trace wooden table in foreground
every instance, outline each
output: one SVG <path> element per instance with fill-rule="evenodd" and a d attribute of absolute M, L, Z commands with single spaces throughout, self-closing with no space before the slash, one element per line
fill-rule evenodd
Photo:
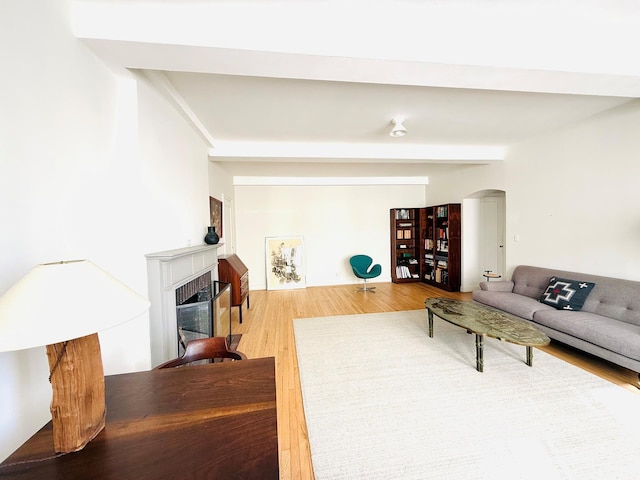
<path fill-rule="evenodd" d="M 476 334 L 476 367 L 479 372 L 483 372 L 483 336 L 487 336 L 511 343 L 526 346 L 526 359 L 527 365 L 532 366 L 533 356 L 532 347 L 548 345 L 551 341 L 546 335 L 529 322 L 476 302 L 463 301 L 444 298 L 429 298 L 424 302 L 428 313 L 429 337 L 433 337 L 433 314 L 448 322 L 465 329 L 469 332 Z"/>
<path fill-rule="evenodd" d="M 271 357 L 243 361 L 201 365 L 109 376 L 105 377 L 107 416 L 105 429 L 80 452 L 57 456 L 53 452 L 51 421 L 0 465 L 0 478 L 33 479 L 227 479 L 279 479 L 276 414 L 275 359 Z"/>

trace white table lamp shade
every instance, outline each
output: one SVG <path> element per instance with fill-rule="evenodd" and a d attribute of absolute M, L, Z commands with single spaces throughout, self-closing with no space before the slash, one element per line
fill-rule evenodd
<path fill-rule="evenodd" d="M 35 267 L 0 298 L 0 352 L 12 351 L 53 344 L 89 335 L 129 321 L 145 312 L 149 307 L 149 301 L 88 260 L 42 264 Z"/>

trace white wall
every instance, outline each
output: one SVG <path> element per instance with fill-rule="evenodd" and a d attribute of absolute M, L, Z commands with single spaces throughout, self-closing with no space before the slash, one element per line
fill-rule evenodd
<path fill-rule="evenodd" d="M 6 67 L 0 77 L 0 216 L 2 231 L 0 238 L 0 295 L 38 263 L 67 259 L 88 258 L 142 294 L 148 293 L 144 253 L 185 246 L 187 239 L 195 240 L 205 233 L 208 220 L 207 148 L 170 107 L 144 84 L 129 75 L 115 76 L 69 30 L 69 7 L 65 1 L 33 0 L 6 0 L 0 3 L 0 55 Z M 0 353 L 0 460 L 5 458 L 48 420 L 51 393 L 44 347 L 18 352 Z M 148 319 L 147 315 L 100 335 L 106 374 L 150 368 Z"/>
<path fill-rule="evenodd" d="M 503 165 L 465 167 L 431 176 L 427 196 L 428 203 L 459 202 L 479 191 L 489 189 L 506 191 L 506 277 L 510 278 L 513 269 L 521 263 L 636 280 L 640 280 L 640 190 L 637 185 L 640 178 L 640 136 L 637 129 L 640 124 L 640 101 L 635 101 L 566 129 L 510 147 Z"/>
<path fill-rule="evenodd" d="M 424 201 L 419 191 L 405 201 L 420 206 L 454 202 L 463 204 L 463 220 L 474 213 L 474 200 L 482 190 L 506 191 L 506 278 L 518 264 L 528 264 L 640 280 L 640 258 L 637 247 L 640 243 L 640 191 L 636 185 L 640 175 L 640 139 L 636 126 L 640 124 L 640 102 L 636 101 L 591 119 L 581 124 L 511 147 L 504 162 L 483 166 L 461 166 L 450 169 L 437 169 L 427 172 L 430 178 Z M 268 235 L 297 234 L 311 235 L 311 249 L 307 246 L 309 284 L 336 284 L 350 281 L 348 268 L 340 269 L 349 253 L 340 250 L 345 245 L 362 242 L 359 227 L 353 228 L 361 219 L 367 226 L 375 208 L 386 218 L 374 223 L 379 231 L 368 235 L 367 248 L 383 256 L 383 279 L 389 279 L 388 226 L 385 213 L 388 208 L 402 206 L 402 195 L 409 192 L 404 188 L 394 191 L 380 191 L 367 196 L 349 187 L 338 193 L 318 187 L 291 189 L 283 187 L 237 187 L 236 192 L 239 207 L 239 254 L 249 259 L 251 269 L 259 274 L 260 279 L 252 278 L 252 288 L 261 288 L 264 281 L 264 237 Z M 463 255 L 463 283 L 466 290 L 476 288 L 478 275 L 470 276 L 468 262 L 473 268 L 473 258 L 465 259 L 465 254 L 474 250 L 469 248 L 467 238 L 462 238 L 466 246 Z M 315 248 L 327 240 L 338 250 L 325 261 Z M 325 212 L 332 210 L 346 212 L 346 222 L 340 213 L 334 218 Z M 344 241 L 334 241 L 336 231 L 345 231 Z M 349 222 L 348 218 L 357 218 L 356 223 Z"/>
<path fill-rule="evenodd" d="M 577 126 L 518 145 L 510 151 L 507 166 L 507 262 L 510 268 L 523 263 L 636 280 L 640 280 L 640 132 L 640 102 L 636 101 L 596 117 Z M 513 241 L 516 234 L 521 241 Z"/>
<path fill-rule="evenodd" d="M 394 208 L 424 206 L 425 186 L 236 186 L 235 198 L 237 229 L 237 252 L 249 269 L 250 289 L 266 289 L 265 238 L 271 236 L 303 235 L 305 241 L 306 277 L 306 286 L 331 285 L 357 283 L 348 262 L 350 256 L 360 253 L 368 254 L 382 266 L 382 275 L 373 281 L 390 281 L 390 229 L 389 209 Z"/>
<path fill-rule="evenodd" d="M 464 292 L 468 292 L 478 287 L 479 281 L 484 280 L 480 275 L 482 268 L 480 247 L 482 227 L 480 223 L 481 209 L 480 198 L 466 198 L 461 201 L 462 228 L 461 235 L 462 250 L 461 263 L 461 283 L 460 290 Z"/>
<path fill-rule="evenodd" d="M 223 228 L 222 235 L 219 242 L 223 243 L 219 250 L 219 255 L 226 254 L 236 253 L 235 234 L 236 223 L 235 220 L 235 207 L 233 178 L 218 162 L 210 161 L 208 165 L 209 177 L 209 195 L 223 202 Z"/>
<path fill-rule="evenodd" d="M 209 180 L 207 147 L 199 136 L 164 98 L 143 79 L 138 82 L 139 92 L 140 160 L 140 181 L 143 191 L 139 201 L 146 207 L 141 219 L 149 228 L 144 233 L 145 253 L 161 251 L 193 245 L 203 244 L 209 222 Z"/>

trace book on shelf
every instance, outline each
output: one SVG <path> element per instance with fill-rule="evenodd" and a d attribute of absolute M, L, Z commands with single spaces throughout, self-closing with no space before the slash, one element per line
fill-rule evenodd
<path fill-rule="evenodd" d="M 404 230 L 404 239 L 411 239 L 412 237 L 411 232 L 412 234 L 411 230 Z"/>
<path fill-rule="evenodd" d="M 400 265 L 396 267 L 396 277 L 401 279 L 408 278 L 412 278 L 412 276 L 411 272 L 407 266 L 400 266 Z"/>
<path fill-rule="evenodd" d="M 396 238 L 400 240 L 403 239 L 403 230 L 397 230 Z"/>
<path fill-rule="evenodd" d="M 448 270 L 445 268 L 441 268 L 439 265 L 435 270 L 435 281 L 439 283 L 448 283 Z"/>
<path fill-rule="evenodd" d="M 437 245 L 437 251 L 443 253 L 448 253 L 448 240 L 444 239 L 445 240 L 438 240 Z"/>
<path fill-rule="evenodd" d="M 398 223 L 397 226 L 400 227 L 412 227 L 413 225 L 413 224 L 409 222 L 406 222 L 402 223 Z"/>
<path fill-rule="evenodd" d="M 396 218 L 397 220 L 404 219 L 409 219 L 409 211 L 406 209 L 397 209 L 396 212 Z"/>

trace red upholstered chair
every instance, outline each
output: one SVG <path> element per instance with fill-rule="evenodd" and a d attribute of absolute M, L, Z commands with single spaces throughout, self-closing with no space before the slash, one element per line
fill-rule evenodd
<path fill-rule="evenodd" d="M 202 360 L 226 359 L 239 360 L 246 360 L 247 358 L 245 354 L 241 352 L 229 349 L 226 336 L 224 337 L 213 337 L 193 340 L 188 342 L 186 345 L 185 353 L 180 357 L 168 361 L 154 368 L 159 369 L 175 367 Z"/>

